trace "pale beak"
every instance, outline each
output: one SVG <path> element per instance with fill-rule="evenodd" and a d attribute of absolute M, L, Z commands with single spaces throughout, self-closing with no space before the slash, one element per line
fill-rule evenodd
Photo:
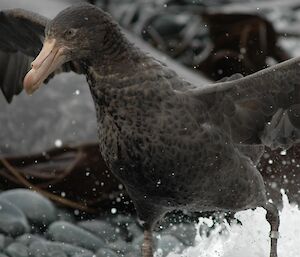
<path fill-rule="evenodd" d="M 46 37 L 43 47 L 41 51 L 34 61 L 31 64 L 32 68 L 26 75 L 24 79 L 23 84 L 25 91 L 29 94 L 31 94 L 40 87 L 43 82 L 50 74 L 61 66 L 65 61 L 65 57 L 64 53 L 65 47 L 57 46 L 55 39 L 47 39 Z"/>

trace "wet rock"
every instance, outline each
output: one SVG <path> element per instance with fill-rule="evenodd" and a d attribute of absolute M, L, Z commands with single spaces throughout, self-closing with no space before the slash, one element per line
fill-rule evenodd
<path fill-rule="evenodd" d="M 197 234 L 197 230 L 194 224 L 188 224 L 180 223 L 182 224 L 177 224 L 170 227 L 162 232 L 163 234 L 167 234 L 175 236 L 178 239 L 185 245 L 187 246 L 191 246 L 194 244 L 196 235 Z"/>
<path fill-rule="evenodd" d="M 34 242 L 29 246 L 29 250 L 30 256 L 37 257 L 62 257 L 79 255 L 88 257 L 92 257 L 93 256 L 93 252 L 83 248 L 75 246 L 65 243 L 56 242 L 44 241 L 37 241 L 35 242 Z"/>
<path fill-rule="evenodd" d="M 134 250 L 133 245 L 132 243 L 128 243 L 119 238 L 117 241 L 113 242 L 112 242 L 108 244 L 109 248 L 116 252 L 118 255 L 126 253 L 130 251 Z"/>
<path fill-rule="evenodd" d="M 5 250 L 5 253 L 11 257 L 27 257 L 29 256 L 28 249 L 26 246 L 18 242 L 13 242 L 15 243 L 11 243 Z"/>
<path fill-rule="evenodd" d="M 136 222 L 136 218 L 134 218 L 130 215 L 122 215 L 120 214 L 110 219 L 112 225 L 119 229 L 119 232 L 122 239 L 126 241 L 132 241 L 134 238 L 138 233 L 138 226 Z"/>
<path fill-rule="evenodd" d="M 118 228 L 113 227 L 111 224 L 105 221 L 99 220 L 89 220 L 87 221 L 83 221 L 78 223 L 77 225 L 81 227 L 95 235 L 103 239 L 107 242 L 111 242 L 115 241 L 120 234 L 120 229 Z"/>
<path fill-rule="evenodd" d="M 57 212 L 57 217 L 59 221 L 64 221 L 68 222 L 73 223 L 75 222 L 75 218 L 73 214 L 66 210 L 62 209 L 58 209 Z"/>
<path fill-rule="evenodd" d="M 76 253 L 76 254 L 71 257 L 95 257 L 95 255 L 93 252 L 92 255 L 88 253 Z"/>
<path fill-rule="evenodd" d="M 125 253 L 123 257 L 132 257 L 141 256 L 141 248 L 138 252 L 138 250 L 132 250 L 128 252 L 126 254 Z"/>
<path fill-rule="evenodd" d="M 53 250 L 55 251 L 51 251 L 47 252 L 46 257 L 68 257 L 66 253 L 63 252 L 58 250 Z"/>
<path fill-rule="evenodd" d="M 36 241 L 44 241 L 46 240 L 42 237 L 36 234 L 31 234 L 25 233 L 27 234 L 24 234 L 16 238 L 16 241 L 21 243 L 27 246 L 28 246 L 32 243 Z"/>
<path fill-rule="evenodd" d="M 25 215 L 29 221 L 33 224 L 40 225 L 47 225 L 51 223 L 56 220 L 56 209 L 52 203 L 48 199 L 37 193 L 30 190 L 22 189 L 16 189 L 12 190 L 6 191 L 0 194 L 0 199 L 3 199 L 12 203 L 22 210 Z"/>
<path fill-rule="evenodd" d="M 142 235 L 143 233 L 143 232 L 140 226 L 139 227 L 136 223 L 132 223 L 127 226 L 128 234 L 128 239 L 133 240 L 133 239 L 138 237 Z"/>
<path fill-rule="evenodd" d="M 29 232 L 30 228 L 27 220 L 23 212 L 17 207 L 13 204 L 5 200 L 1 199 L 0 202 L 0 233 L 3 233 L 7 235 L 16 236 L 20 235 L 24 233 Z"/>
<path fill-rule="evenodd" d="M 157 251 L 161 256 L 165 256 L 170 252 L 181 252 L 184 248 L 184 246 L 182 242 L 181 242 L 175 237 L 171 235 L 163 235 L 157 242 Z"/>
<path fill-rule="evenodd" d="M 136 251 L 139 251 L 140 250 L 144 239 L 144 235 L 139 235 L 141 236 L 136 237 L 132 242 L 133 249 Z M 153 239 L 155 240 L 155 236 Z"/>
<path fill-rule="evenodd" d="M 5 247 L 5 236 L 2 234 L 0 234 L 0 251 L 4 249 Z"/>
<path fill-rule="evenodd" d="M 54 249 L 52 248 L 45 242 L 36 241 L 31 244 L 30 243 L 29 250 L 30 256 L 37 257 L 59 257 L 66 257 L 67 255 L 62 249 L 58 249 L 58 247 Z"/>
<path fill-rule="evenodd" d="M 59 221 L 52 223 L 49 227 L 48 232 L 48 236 L 53 240 L 67 243 L 82 247 L 90 250 L 95 251 L 104 246 L 104 241 L 100 238 L 97 237 L 91 233 L 85 230 L 70 223 L 63 221 Z"/>
<path fill-rule="evenodd" d="M 2 235 L 5 236 L 1 239 L 0 240 L 0 251 L 2 246 L 2 250 L 3 250 L 9 245 L 14 242 L 14 239 L 10 236 L 6 236 Z"/>
<path fill-rule="evenodd" d="M 111 222 L 117 225 L 128 224 L 135 222 L 135 217 L 134 219 L 131 215 L 127 215 L 119 214 L 115 216 L 114 215 L 111 219 Z"/>
<path fill-rule="evenodd" d="M 107 248 L 101 248 L 103 249 L 99 249 L 96 253 L 96 257 L 118 257 L 118 254 L 112 250 Z"/>

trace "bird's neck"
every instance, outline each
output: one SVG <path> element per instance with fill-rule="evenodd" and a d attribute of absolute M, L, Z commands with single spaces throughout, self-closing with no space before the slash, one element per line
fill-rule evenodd
<path fill-rule="evenodd" d="M 111 75 L 113 73 L 120 73 L 124 72 L 128 73 L 133 64 L 144 58 L 144 55 L 141 51 L 128 41 L 117 25 L 113 24 L 109 24 L 111 25 L 103 40 L 101 44 L 96 47 L 95 48 L 92 56 L 90 56 L 88 65 L 95 71 L 101 76 Z"/>
<path fill-rule="evenodd" d="M 101 52 L 95 53 L 98 55 L 85 62 L 85 73 L 93 96 L 97 98 L 107 98 L 117 90 L 121 90 L 135 85 L 139 82 L 136 77 L 143 77 L 142 74 L 148 72 L 147 68 L 151 62 L 149 57 L 129 42 L 127 40 L 121 33 L 115 40 L 110 39 L 109 43 L 105 44 L 107 48 Z"/>

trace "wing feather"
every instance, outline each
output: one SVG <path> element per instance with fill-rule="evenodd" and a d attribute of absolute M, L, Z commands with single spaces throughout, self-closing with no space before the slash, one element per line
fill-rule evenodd
<path fill-rule="evenodd" d="M 30 69 L 31 62 L 35 56 L 37 56 L 42 47 L 44 38 L 44 31 L 49 19 L 32 12 L 21 9 L 14 9 L 10 10 L 0 11 L 0 38 L 1 36 L 0 44 L 0 87 L 7 101 L 11 103 L 13 96 L 19 94 L 23 89 L 23 78 Z M 53 73 L 49 75 L 45 82 L 48 82 L 56 73 L 72 71 L 78 73 L 82 73 L 80 65 L 75 62 L 70 62 L 65 64 Z"/>
<path fill-rule="evenodd" d="M 300 100 L 300 58 L 297 57 L 273 66 L 248 76 L 231 81 L 220 82 L 200 89 L 192 89 L 185 93 L 190 96 L 198 98 L 201 102 L 205 102 L 210 110 L 209 115 L 212 122 L 227 129 L 236 143 L 255 144 L 266 144 L 269 146 L 283 146 L 285 142 L 289 142 L 287 146 L 288 148 L 292 142 L 298 142 L 300 138 L 295 138 L 295 135 L 300 135 L 300 127 L 296 124 L 300 124 L 300 115 L 294 113 L 299 110 Z M 272 129 L 272 134 L 270 137 L 270 121 Z M 287 133 L 287 124 L 290 124 L 288 129 L 290 133 Z M 265 138 L 272 138 L 272 142 Z M 275 128 L 278 133 L 274 134 Z M 287 122 L 286 117 L 291 121 Z"/>

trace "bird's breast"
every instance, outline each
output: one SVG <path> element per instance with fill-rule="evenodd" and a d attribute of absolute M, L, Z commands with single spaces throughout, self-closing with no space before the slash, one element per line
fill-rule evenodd
<path fill-rule="evenodd" d="M 238 208 L 233 201 L 231 206 L 224 206 L 228 199 L 235 198 L 240 205 L 252 204 L 253 199 L 247 199 L 250 194 L 261 187 L 257 174 L 252 174 L 250 163 L 239 155 L 221 130 L 207 123 L 200 124 L 181 107 L 176 108 L 176 111 L 169 108 L 173 103 L 162 103 L 155 107 L 141 108 L 136 105 L 123 105 L 123 108 L 117 108 L 118 111 L 111 113 L 105 113 L 102 117 L 99 129 L 100 148 L 103 156 L 111 170 L 124 184 L 128 188 L 138 192 L 140 196 L 151 198 L 165 206 L 185 206 L 188 202 L 189 206 L 213 206 L 217 201 L 221 208 Z M 217 194 L 218 190 L 222 191 L 222 198 Z M 241 195 L 239 189 L 248 193 Z M 259 182 L 248 183 L 249 180 Z M 231 188 L 230 192 L 225 188 Z"/>

